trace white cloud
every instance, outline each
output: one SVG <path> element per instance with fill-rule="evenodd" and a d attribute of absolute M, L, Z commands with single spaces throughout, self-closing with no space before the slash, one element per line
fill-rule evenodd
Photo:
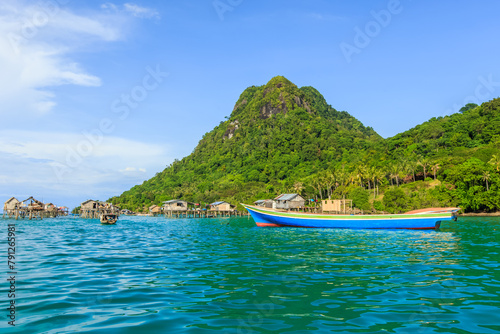
<path fill-rule="evenodd" d="M 126 3 L 125 2 L 124 7 L 126 11 L 132 13 L 134 16 L 142 18 L 156 18 L 156 19 L 160 18 L 160 16 L 158 12 L 154 9 L 139 6 L 135 4 L 130 3 Z"/>
<path fill-rule="evenodd" d="M 0 114 L 12 114 L 39 115 L 48 113 L 57 103 L 57 98 L 49 88 L 60 85 L 74 85 L 92 87 L 101 86 L 100 77 L 90 73 L 74 59 L 76 52 L 100 42 L 110 42 L 123 39 L 131 16 L 124 13 L 107 13 L 97 11 L 82 15 L 73 13 L 69 8 L 54 1 L 27 2 L 23 1 L 3 0 L 0 6 L 0 71 L 1 75 L 0 80 Z"/>
<path fill-rule="evenodd" d="M 83 200 L 92 197 L 98 197 L 104 199 L 119 194 L 134 185 L 138 184 L 152 176 L 147 174 L 146 170 L 157 171 L 162 170 L 173 159 L 168 156 L 168 147 L 164 145 L 151 144 L 117 137 L 105 137 L 95 140 L 96 144 L 86 151 L 84 155 L 79 155 L 79 148 L 86 146 L 92 141 L 82 134 L 41 132 L 10 130 L 0 132 L 0 194 L 19 193 L 16 189 L 23 189 L 29 192 L 45 192 L 49 190 L 54 194 L 70 194 Z"/>
<path fill-rule="evenodd" d="M 107 10 L 115 12 L 125 12 L 139 18 L 152 19 L 160 19 L 160 14 L 156 9 L 140 6 L 136 4 L 132 3 L 126 3 L 121 7 L 112 3 L 107 2 L 101 5 L 101 8 Z"/>
<path fill-rule="evenodd" d="M 1 0 L 0 8 L 0 119 L 16 118 L 22 121 L 29 117 L 47 115 L 57 104 L 58 99 L 54 86 L 73 85 L 84 87 L 99 87 L 102 83 L 97 73 L 90 73 L 84 64 L 78 61 L 78 52 L 92 50 L 95 46 L 125 39 L 128 30 L 142 7 L 135 8 L 137 15 L 123 6 L 118 10 L 111 4 L 92 10 L 73 12 L 69 6 L 73 2 L 51 1 Z M 0 130 L 0 195 L 26 195 L 48 193 L 62 198 L 71 197 L 75 199 L 98 198 L 103 199 L 119 194 L 124 190 L 149 178 L 154 171 L 162 170 L 171 159 L 164 145 L 160 146 L 113 136 L 103 136 L 80 158 L 74 156 L 75 151 L 88 144 L 88 140 L 83 134 L 24 131 L 16 130 Z M 47 117 L 40 121 L 40 128 L 44 128 L 45 120 L 51 122 L 55 119 Z M 4 129 L 10 126 L 4 121 Z M 69 5 L 58 5 L 65 2 Z"/>
<path fill-rule="evenodd" d="M 145 173 L 146 171 L 146 169 L 144 168 L 126 167 L 127 168 L 121 170 L 119 171 L 123 173 L 138 172 L 136 171 Z"/>

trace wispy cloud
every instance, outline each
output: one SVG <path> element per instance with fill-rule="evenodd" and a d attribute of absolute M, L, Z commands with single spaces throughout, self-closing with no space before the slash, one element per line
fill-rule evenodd
<path fill-rule="evenodd" d="M 139 6 L 135 4 L 129 3 L 125 3 L 124 6 L 126 11 L 132 13 L 134 16 L 142 18 L 156 18 L 156 19 L 160 18 L 160 16 L 158 12 L 154 9 Z"/>
<path fill-rule="evenodd" d="M 146 172 L 146 169 L 144 168 L 127 167 L 126 167 L 125 169 L 121 170 L 119 170 L 120 172 L 125 173 L 129 173 L 138 172 L 136 171 L 144 173 Z"/>
<path fill-rule="evenodd" d="M 113 3 L 108 2 L 101 5 L 101 8 L 107 10 L 117 12 L 124 12 L 129 13 L 134 16 L 139 18 L 152 19 L 160 19 L 160 13 L 156 9 L 147 7 L 140 6 L 136 4 L 132 3 L 126 3 L 121 6 Z"/>
<path fill-rule="evenodd" d="M 96 194 L 102 197 L 115 195 L 121 193 L 126 188 L 139 183 L 152 176 L 146 174 L 146 170 L 155 171 L 160 170 L 170 161 L 168 145 L 153 144 L 117 137 L 106 137 L 100 145 L 95 147 L 95 150 L 80 163 L 66 170 L 62 179 L 57 174 L 57 168 L 68 164 L 68 160 L 77 143 L 82 141 L 85 137 L 81 134 L 8 130 L 0 132 L 0 163 L 3 167 L 0 171 L 0 192 L 5 192 L 12 188 L 37 189 L 49 188 L 58 189 L 61 193 L 69 192 L 82 198 Z"/>
<path fill-rule="evenodd" d="M 101 85 L 101 79 L 96 75 L 88 72 L 76 59 L 76 54 L 81 50 L 91 50 L 94 43 L 107 43 L 121 40 L 125 38 L 127 28 L 134 17 L 159 17 L 155 10 L 129 4 L 121 12 L 98 9 L 85 15 L 77 14 L 55 1 L 30 2 L 9 0 L 3 0 L 0 6 L 0 71 L 1 75 L 0 80 L 0 114 L 8 114 L 42 115 L 51 111 L 57 104 L 57 99 L 50 87 L 61 85 L 74 85 L 90 87 L 97 87 Z"/>

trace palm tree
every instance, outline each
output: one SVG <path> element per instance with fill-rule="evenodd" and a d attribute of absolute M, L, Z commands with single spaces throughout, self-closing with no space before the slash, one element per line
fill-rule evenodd
<path fill-rule="evenodd" d="M 374 182 L 373 183 L 374 197 L 374 199 L 376 195 L 375 191 L 376 175 L 377 171 L 376 167 L 370 167 L 367 172 L 367 173 L 369 188 L 370 191 L 370 181 Z"/>
<path fill-rule="evenodd" d="M 340 183 L 341 186 L 344 186 L 346 181 L 347 181 L 348 176 L 346 172 L 345 171 L 344 166 L 341 171 L 340 169 L 337 174 L 337 178 Z"/>
<path fill-rule="evenodd" d="M 433 171 L 434 175 L 434 180 L 436 180 L 436 173 L 437 171 L 440 167 L 439 163 L 435 163 L 435 164 L 431 166 L 431 170 Z"/>
<path fill-rule="evenodd" d="M 323 185 L 322 177 L 321 176 L 316 174 L 317 175 L 312 175 L 310 178 L 310 182 L 311 188 L 312 186 L 315 191 L 315 192 L 316 200 L 317 198 L 318 193 L 322 201 L 323 197 L 323 193 L 322 189 Z"/>
<path fill-rule="evenodd" d="M 500 155 L 492 155 L 492 157 L 489 162 L 489 164 L 494 165 L 492 166 L 496 167 L 497 172 L 500 171 Z"/>
<path fill-rule="evenodd" d="M 353 184 L 355 180 L 359 181 L 360 188 L 361 187 L 363 187 L 363 182 L 362 182 L 365 176 L 366 172 L 366 167 L 363 165 L 358 165 L 353 173 Z"/>
<path fill-rule="evenodd" d="M 395 178 L 397 183 L 397 186 L 399 186 L 399 175 L 400 169 L 398 165 L 396 164 L 392 164 L 390 167 L 390 171 L 391 183 L 392 185 L 392 179 Z"/>
<path fill-rule="evenodd" d="M 354 184 L 356 183 L 357 175 L 354 171 L 348 174 L 347 179 L 346 185 L 350 184 Z"/>
<path fill-rule="evenodd" d="M 429 163 L 428 159 L 424 158 L 421 158 L 418 162 L 418 164 L 422 166 L 423 167 L 424 177 L 424 181 L 426 178 L 426 170 L 428 166 L 429 168 Z"/>
<path fill-rule="evenodd" d="M 409 161 L 403 157 L 399 159 L 399 163 L 398 164 L 400 173 L 399 174 L 399 175 L 403 180 L 406 176 L 407 172 L 409 172 Z"/>
<path fill-rule="evenodd" d="M 386 174 L 383 170 L 379 169 L 377 171 L 376 169 L 375 178 L 376 182 L 377 196 L 379 195 L 379 185 L 384 178 L 385 178 Z"/>
<path fill-rule="evenodd" d="M 418 165 L 416 159 L 412 158 L 408 158 L 407 163 L 408 172 L 409 170 L 412 174 L 413 180 L 414 183 L 416 179 L 415 172 L 416 170 Z"/>
<path fill-rule="evenodd" d="M 333 189 L 336 183 L 336 180 L 334 172 L 330 172 L 325 175 L 325 182 L 327 186 L 327 190 L 328 198 L 331 198 L 331 196 L 333 192 L 334 189 Z"/>
<path fill-rule="evenodd" d="M 371 190 L 371 181 L 373 180 L 374 176 L 373 177 L 375 169 L 374 167 L 367 167 L 365 171 L 365 176 L 368 186 L 368 190 Z"/>
<path fill-rule="evenodd" d="M 295 184 L 293 186 L 295 190 L 296 193 L 298 194 L 302 193 L 301 192 L 304 188 L 303 183 L 301 182 L 295 182 Z"/>
<path fill-rule="evenodd" d="M 341 196 L 345 196 L 346 187 L 345 186 L 349 183 L 351 176 L 351 174 L 347 173 L 345 169 L 345 166 L 343 165 L 341 170 L 338 170 L 336 174 L 336 180 L 337 178 L 336 186 L 336 190 L 340 187 L 339 191 Z"/>
<path fill-rule="evenodd" d="M 488 180 L 492 179 L 491 178 L 490 173 L 489 171 L 484 171 L 482 177 L 482 178 L 486 183 L 486 187 L 488 192 L 489 191 L 489 187 Z"/>
<path fill-rule="evenodd" d="M 393 166 L 389 165 L 388 165 L 385 170 L 385 173 L 389 180 L 390 180 L 391 184 L 392 187 L 393 185 L 393 179 L 391 171 L 391 167 Z"/>

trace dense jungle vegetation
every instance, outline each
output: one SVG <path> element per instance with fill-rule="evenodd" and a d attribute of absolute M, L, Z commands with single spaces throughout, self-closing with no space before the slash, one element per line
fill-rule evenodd
<path fill-rule="evenodd" d="M 258 199 L 273 198 L 281 193 L 299 193 L 308 199 L 351 198 L 357 208 L 364 210 L 398 212 L 427 207 L 444 206 L 459 206 L 465 211 L 496 211 L 500 209 L 500 98 L 479 105 L 469 104 L 453 115 L 434 118 L 414 128 L 384 140 L 371 128 L 366 126 L 345 111 L 338 111 L 329 105 L 318 91 L 310 86 L 300 88 L 279 75 L 263 86 L 247 88 L 240 96 L 230 116 L 202 138 L 192 153 L 181 160 L 177 160 L 156 176 L 108 201 L 134 211 L 145 211 L 149 205 L 177 198 L 204 205 L 217 200 L 224 200 L 233 204 L 250 203 Z"/>

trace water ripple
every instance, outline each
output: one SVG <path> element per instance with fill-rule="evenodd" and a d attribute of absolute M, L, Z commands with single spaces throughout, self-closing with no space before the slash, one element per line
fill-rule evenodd
<path fill-rule="evenodd" d="M 116 226 L 101 226 L 97 221 L 68 218 L 48 219 L 41 221 L 17 221 L 17 326 L 8 330 L 17 333 L 171 333 L 312 333 L 332 331 L 346 333 L 500 333 L 500 258 L 498 252 L 500 244 L 500 218 L 465 218 L 445 224 L 440 231 L 386 231 L 256 228 L 250 219 L 190 219 L 168 220 L 161 218 L 122 217 Z M 6 231 L 6 224 L 13 221 L 1 220 L 2 230 Z M 6 238 L 1 241 L 5 261 Z M 0 325 L 3 332 L 8 326 L 5 320 Z M 2 297 L 1 308 L 5 310 L 7 303 Z M 5 297 L 7 292 L 4 284 L 1 292 Z"/>

